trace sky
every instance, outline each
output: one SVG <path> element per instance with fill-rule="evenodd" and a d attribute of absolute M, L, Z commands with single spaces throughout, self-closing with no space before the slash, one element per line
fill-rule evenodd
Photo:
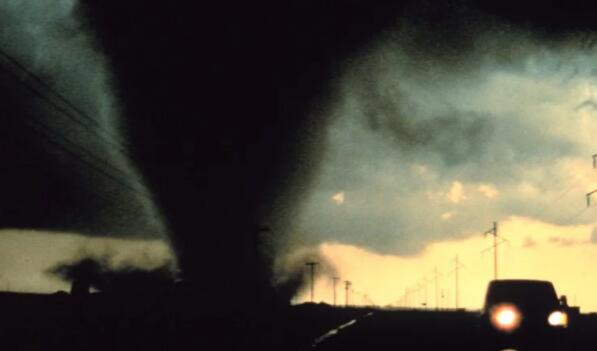
<path fill-rule="evenodd" d="M 51 232 L 43 230 L 3 229 L 0 233 L 0 291 L 7 291 L 46 293 L 52 293 L 60 290 L 65 291 L 70 291 L 70 282 L 62 280 L 57 274 L 53 274 L 50 270 L 64 264 L 74 263 L 85 258 L 94 258 L 100 262 L 106 260 L 107 269 L 117 270 L 134 268 L 142 270 L 149 270 L 170 265 L 175 261 L 173 253 L 168 244 L 162 240 L 157 239 L 147 240 L 136 240 L 120 238 L 98 237 L 83 236 L 78 233 L 58 232 Z"/>
<path fill-rule="evenodd" d="M 5 25 L 0 35 L 0 80 L 4 98 L 5 115 L 3 119 L 5 132 L 3 154 L 6 169 L 15 171 L 15 180 L 6 171 L 2 191 L 6 199 L 5 204 L 26 205 L 22 219 L 3 218 L 8 227 L 16 228 L 23 225 L 72 232 L 84 232 L 88 235 L 167 239 L 167 229 L 143 177 L 134 162 L 123 123 L 123 109 L 108 59 L 99 49 L 97 41 L 88 25 L 88 19 L 81 15 L 78 0 L 61 0 L 51 4 L 24 0 L 0 3 L 0 18 Z M 67 213 L 61 216 L 54 213 L 50 208 Z M 8 142 L 12 138 L 18 139 L 13 143 Z"/>
<path fill-rule="evenodd" d="M 590 159 L 597 151 L 592 135 L 596 128 L 596 36 L 590 32 L 569 32 L 555 36 L 478 13 L 448 15 L 439 26 L 420 13 L 415 3 L 407 14 L 358 52 L 333 64 L 334 78 L 322 88 L 322 104 L 311 109 L 325 122 L 325 146 L 311 145 L 297 163 L 310 165 L 308 158 L 321 160 L 315 181 L 279 202 L 299 207 L 297 218 L 292 210 L 290 236 L 276 258 L 276 279 L 282 282 L 297 271 L 305 273 L 302 261 L 313 258 L 321 261 L 316 296 L 329 303 L 329 275 L 338 275 L 380 305 L 395 304 L 410 289 L 439 271 L 438 290 L 445 290 L 441 306 L 455 305 L 451 271 L 456 254 L 462 263 L 460 305 L 479 309 L 484 288 L 491 277 L 491 252 L 480 253 L 492 242 L 482 234 L 498 221 L 500 235 L 509 241 L 500 246 L 500 278 L 532 278 L 553 280 L 557 290 L 586 310 L 597 311 L 597 295 L 590 282 L 593 252 L 597 239 L 594 207 L 586 208 L 585 194 L 597 188 L 597 174 Z M 4 70 L 0 78 L 3 91 L 18 97 L 13 111 L 31 110 L 36 117 L 33 129 L 48 128 L 76 145 L 76 156 L 50 146 L 37 130 L 23 136 L 33 149 L 28 155 L 42 171 L 14 173 L 22 181 L 13 183 L 8 175 L 0 186 L 5 200 L 0 217 L 18 203 L 24 205 L 30 216 L 4 226 L 0 236 L 0 249 L 8 259 L 0 269 L 0 286 L 10 290 L 48 292 L 68 287 L 46 271 L 54 265 L 86 255 L 110 257 L 115 268 L 125 261 L 144 268 L 171 262 L 174 256 L 166 223 L 134 162 L 113 144 L 126 148 L 127 130 L 120 124 L 125 113 L 109 58 L 103 54 L 75 0 L 62 0 L 53 5 L 24 0 L 1 3 L 0 16 L 6 28 L 0 33 L 0 47 L 94 118 L 95 132 L 73 122 L 32 96 Z M 123 187 L 89 169 L 89 163 L 98 166 L 98 157 L 109 173 L 127 184 Z M 44 197 L 28 185 L 41 181 Z M 305 284 L 294 301 L 307 300 Z M 68 184 L 54 184 L 46 172 Z M 22 148 L 18 145 L 0 152 L 7 154 Z M 436 289 L 428 284 L 428 301 Z M 3 67 L 16 68 L 3 60 Z M 26 226 L 37 230 L 17 229 Z"/>
<path fill-rule="evenodd" d="M 492 276 L 492 252 L 479 253 L 492 243 L 481 235 L 499 221 L 499 234 L 509 242 L 500 246 L 500 278 L 552 279 L 558 292 L 566 294 L 584 310 L 597 311 L 597 289 L 591 282 L 597 244 L 594 234 L 597 212 L 586 206 L 585 194 L 597 188 L 597 170 L 593 168 L 592 156 L 597 150 L 593 133 L 597 126 L 596 93 L 597 51 L 592 33 L 572 33 L 554 39 L 491 19 L 486 24 L 470 23 L 443 34 L 424 25 L 403 22 L 364 51 L 343 63 L 334 90 L 333 122 L 327 132 L 327 146 L 319 179 L 305 203 L 295 234 L 336 269 L 343 280 L 350 280 L 378 304 L 396 304 L 406 289 L 433 277 L 434 266 L 444 273 L 442 286 L 454 306 L 454 288 L 446 275 L 456 254 L 467 268 L 461 269 L 461 307 L 480 308 L 486 284 Z M 322 276 L 317 282 L 318 291 L 329 291 L 329 277 Z M 296 301 L 309 299 L 304 290 Z M 322 292 L 319 297 L 329 302 L 329 297 Z M 428 292 L 433 297 L 432 283 Z"/>
<path fill-rule="evenodd" d="M 52 267 L 90 257 L 106 261 L 112 269 L 129 268 L 151 269 L 176 262 L 169 243 L 168 230 L 148 188 L 130 156 L 122 122 L 122 108 L 107 57 L 101 52 L 85 18 L 80 14 L 77 0 L 63 0 L 50 3 L 19 0 L 1 2 L 0 13 L 3 29 L 0 33 L 0 89 L 2 93 L 3 116 L 1 157 L 4 162 L 0 190 L 4 196 L 0 209 L 2 227 L 0 231 L 0 290 L 36 292 L 52 292 L 69 289 L 69 284 L 48 271 Z"/>
<path fill-rule="evenodd" d="M 345 304 L 344 280 L 351 280 L 354 291 L 349 294 L 350 303 L 359 305 L 365 303 L 362 296 L 366 294 L 376 305 L 399 307 L 421 307 L 426 301 L 429 308 L 455 308 L 456 285 L 455 260 L 458 255 L 459 268 L 458 273 L 459 307 L 477 311 L 482 307 L 486 287 L 494 273 L 492 243 L 492 238 L 475 233 L 458 238 L 434 241 L 416 255 L 404 256 L 393 254 L 382 254 L 354 245 L 331 242 L 322 243 L 318 248 L 320 258 L 336 269 L 332 274 L 320 274 L 315 284 L 315 300 L 333 304 L 333 294 L 332 275 L 342 279 L 337 288 L 337 304 Z M 498 246 L 498 279 L 538 279 L 552 281 L 559 296 L 566 295 L 570 305 L 579 306 L 583 312 L 597 311 L 597 302 L 594 298 L 597 289 L 591 282 L 597 260 L 597 246 L 592 241 L 595 235 L 593 225 L 561 226 L 520 217 L 510 217 L 499 223 L 506 240 Z M 295 298 L 294 303 L 311 301 L 307 284 Z M 437 275 L 437 301 L 436 296 L 436 271 Z"/>

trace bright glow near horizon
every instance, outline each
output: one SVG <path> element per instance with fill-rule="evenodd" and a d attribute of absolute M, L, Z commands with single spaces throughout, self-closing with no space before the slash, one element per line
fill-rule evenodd
<path fill-rule="evenodd" d="M 543 43 L 541 38 L 521 29 L 497 28 L 472 37 L 471 51 L 457 57 L 431 56 L 424 61 L 409 39 L 419 29 L 406 26 L 404 30 L 380 40 L 347 67 L 338 84 L 322 169 L 294 230 L 304 247 L 317 247 L 320 257 L 336 267 L 337 275 L 354 283 L 353 303 L 361 304 L 365 293 L 378 305 L 397 304 L 409 289 L 407 305 L 451 307 L 456 306 L 454 260 L 457 255 L 464 267 L 459 270 L 460 306 L 475 310 L 481 307 L 487 284 L 493 277 L 493 269 L 492 238 L 481 234 L 499 221 L 499 235 L 510 240 L 498 247 L 499 278 L 543 279 L 552 281 L 558 293 L 567 295 L 569 304 L 580 306 L 582 311 L 597 311 L 597 204 L 586 209 L 585 194 L 597 189 L 597 171 L 592 166 L 591 156 L 597 152 L 596 64 L 597 48 L 584 46 L 582 37 L 569 36 L 558 42 Z M 316 299 L 331 302 L 331 279 L 322 276 L 317 280 Z M 341 189 L 351 197 L 341 207 L 329 199 L 335 189 Z M 435 267 L 439 269 L 437 303 L 435 289 Z M 339 302 L 344 302 L 344 286 L 338 286 Z M 305 301 L 307 295 L 301 291 L 295 301 Z"/>
<path fill-rule="evenodd" d="M 438 279 L 438 297 L 439 307 L 455 308 L 455 280 L 453 259 L 457 253 L 463 266 L 459 271 L 460 307 L 481 309 L 487 283 L 493 278 L 493 256 L 491 250 L 480 252 L 491 245 L 493 240 L 478 233 L 473 233 L 458 239 L 437 242 L 427 246 L 423 252 L 414 256 L 382 255 L 353 246 L 334 243 L 324 243 L 319 246 L 320 254 L 337 268 L 339 276 L 343 279 L 350 277 L 356 292 L 351 295 L 352 304 L 363 304 L 362 294 L 367 294 L 377 305 L 384 306 L 390 304 L 396 307 L 407 289 L 418 290 L 410 293 L 408 306 L 421 305 L 425 300 L 425 289 L 422 278 L 427 277 L 427 302 L 429 307 L 435 307 L 435 297 L 434 270 L 436 266 L 441 275 Z M 592 225 L 559 226 L 517 217 L 513 217 L 500 223 L 500 234 L 510 241 L 498 246 L 499 279 L 539 279 L 553 281 L 558 295 L 567 295 L 569 304 L 580 306 L 582 312 L 597 311 L 597 283 L 597 274 L 594 269 L 597 265 L 597 244 L 591 243 Z M 329 277 L 321 276 L 316 280 L 315 292 L 316 302 L 332 303 L 332 283 Z M 296 297 L 296 303 L 309 301 L 308 286 Z M 345 296 L 343 286 L 337 285 L 338 303 L 343 305 Z M 595 215 L 595 210 L 590 214 Z"/>

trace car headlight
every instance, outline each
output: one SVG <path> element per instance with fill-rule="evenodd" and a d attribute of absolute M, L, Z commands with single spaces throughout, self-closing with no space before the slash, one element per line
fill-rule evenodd
<path fill-rule="evenodd" d="M 558 327 L 567 327 L 568 325 L 568 314 L 562 311 L 553 311 L 548 317 L 548 322 L 551 326 Z"/>
<path fill-rule="evenodd" d="M 497 329 L 506 332 L 510 332 L 518 328 L 520 325 L 522 317 L 520 312 L 516 306 L 512 304 L 502 304 L 494 306 L 491 310 L 490 315 L 490 320 L 492 325 Z"/>

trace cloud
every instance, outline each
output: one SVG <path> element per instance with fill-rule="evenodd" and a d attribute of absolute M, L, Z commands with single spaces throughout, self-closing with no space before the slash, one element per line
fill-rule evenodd
<path fill-rule="evenodd" d="M 1 55 L 0 94 L 5 116 L 2 127 L 6 134 L 18 139 L 19 143 L 7 142 L 0 152 L 4 163 L 3 181 L 0 190 L 4 194 L 3 221 L 6 227 L 34 228 L 83 233 L 87 235 L 167 239 L 167 228 L 149 190 L 133 162 L 121 121 L 121 110 L 108 61 L 100 50 L 76 0 L 60 0 L 51 3 L 35 1 L 5 1 L 0 4 L 0 21 L 4 24 L 0 36 Z M 32 158 L 37 166 L 32 168 L 27 163 Z M 40 200 L 40 194 L 51 201 Z"/>
<path fill-rule="evenodd" d="M 588 241 L 586 240 L 578 240 L 573 238 L 559 237 L 551 237 L 547 240 L 551 243 L 561 246 L 579 245 L 588 243 Z"/>
<path fill-rule="evenodd" d="M 277 257 L 275 264 L 274 271 L 275 278 L 274 285 L 279 294 L 289 300 L 294 296 L 308 290 L 309 275 L 306 264 L 308 262 L 315 262 L 314 275 L 317 278 L 322 277 L 327 281 L 338 275 L 335 265 L 323 254 L 320 248 L 314 247 L 303 246 L 294 249 L 293 251 Z"/>
<path fill-rule="evenodd" d="M 493 185 L 489 184 L 480 184 L 477 190 L 488 198 L 492 199 L 498 196 L 499 192 Z"/>
<path fill-rule="evenodd" d="M 597 243 L 597 226 L 596 226 L 591 233 L 591 242 L 593 243 Z"/>
<path fill-rule="evenodd" d="M 525 237 L 523 245 L 524 248 L 531 248 L 536 246 L 536 242 L 530 237 L 529 236 Z"/>
<path fill-rule="evenodd" d="M 340 205 L 344 203 L 345 199 L 345 193 L 343 192 L 339 192 L 335 194 L 331 197 L 332 201 L 338 205 Z"/>
<path fill-rule="evenodd" d="M 447 33 L 440 33 L 425 23 L 414 24 L 406 21 L 345 65 L 343 73 L 339 79 L 336 106 L 330 113 L 333 122 L 327 132 L 327 146 L 321 171 L 304 204 L 295 231 L 311 244 L 331 240 L 368 249 L 385 254 L 415 255 L 431 242 L 482 231 L 494 222 L 510 216 L 522 216 L 556 224 L 584 224 L 592 222 L 589 212 L 577 214 L 584 208 L 583 191 L 596 185 L 589 155 L 594 154 L 592 130 L 597 129 L 597 112 L 587 108 L 577 109 L 580 104 L 591 99 L 597 81 L 591 59 L 597 52 L 597 47 L 583 45 L 581 38 L 573 35 L 547 40 L 544 36 L 494 21 L 468 24 L 459 23 Z M 336 189 L 350 190 L 351 200 L 340 207 L 329 202 L 329 194 Z M 454 205 L 458 205 L 458 216 L 450 216 Z M 438 42 L 437 48 L 423 43 Z"/>
<path fill-rule="evenodd" d="M 113 238 L 87 237 L 74 233 L 27 230 L 5 229 L 0 231 L 0 290 L 47 293 L 70 289 L 69 283 L 55 274 L 48 274 L 53 268 L 71 266 L 86 259 L 90 259 L 113 272 L 137 270 L 151 271 L 164 268 L 171 272 L 176 272 L 176 259 L 168 243 L 162 240 L 137 240 Z"/>
<path fill-rule="evenodd" d="M 461 182 L 455 181 L 450 188 L 450 189 L 446 195 L 447 200 L 453 203 L 457 204 L 461 202 L 466 199 L 463 186 Z"/>
<path fill-rule="evenodd" d="M 453 218 L 456 214 L 456 212 L 450 211 L 451 212 L 446 212 L 444 213 L 440 216 L 443 221 L 447 221 Z"/>
<path fill-rule="evenodd" d="M 480 251 L 492 243 L 491 239 L 478 234 L 436 241 L 427 245 L 417 255 L 409 256 L 394 254 L 381 254 L 358 246 L 329 242 L 322 243 L 319 247 L 321 254 L 336 267 L 338 275 L 353 282 L 354 287 L 367 294 L 380 305 L 391 304 L 395 306 L 407 289 L 415 290 L 425 277 L 432 278 L 436 270 L 441 274 L 438 278 L 438 289 L 444 291 L 444 297 L 438 299 L 441 307 L 454 307 L 454 275 L 447 274 L 454 269 L 454 260 L 456 253 L 462 266 L 459 272 L 460 306 L 470 309 L 481 309 L 488 281 L 493 277 L 493 255 L 481 255 Z M 587 283 L 587 276 L 591 276 L 597 261 L 597 247 L 589 241 L 594 229 L 592 225 L 570 226 L 553 225 L 514 216 L 499 223 L 502 233 L 510 242 L 499 246 L 499 277 L 505 279 L 543 279 L 552 281 L 558 294 L 566 294 L 570 298 L 574 296 L 582 311 L 597 311 L 597 286 Z M 316 284 L 317 300 L 331 302 L 330 286 L 326 277 L 321 277 Z M 435 307 L 434 289 L 432 284 L 428 293 L 428 306 Z M 297 303 L 308 299 L 308 292 L 300 292 L 295 299 Z M 560 238 L 576 243 L 573 245 L 561 245 Z M 410 298 L 412 307 L 415 299 L 414 293 Z M 551 238 L 559 238 L 555 246 Z M 423 297 L 419 294 L 418 301 L 422 302 Z"/>
<path fill-rule="evenodd" d="M 47 273 L 70 283 L 82 282 L 101 291 L 106 292 L 126 293 L 131 291 L 150 290 L 161 287 L 165 287 L 174 283 L 175 279 L 175 273 L 171 262 L 163 262 L 159 265 L 147 266 L 140 266 L 132 262 L 121 263 L 115 266 L 110 256 L 100 256 L 88 255 L 72 260 L 64 261 L 60 262 L 46 270 Z"/>

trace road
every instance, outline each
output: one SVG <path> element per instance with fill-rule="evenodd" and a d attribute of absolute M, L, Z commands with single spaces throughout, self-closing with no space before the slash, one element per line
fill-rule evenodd
<path fill-rule="evenodd" d="M 478 350 L 479 341 L 476 337 L 477 314 L 469 312 L 402 311 L 373 311 L 353 320 L 351 324 L 331 332 L 315 341 L 313 349 L 320 350 L 467 350 Z"/>
<path fill-rule="evenodd" d="M 478 313 L 459 311 L 405 311 L 377 310 L 363 315 L 341 325 L 316 339 L 311 347 L 312 350 L 326 351 L 333 350 L 472 350 L 483 350 L 487 349 L 479 335 L 478 328 Z M 574 329 L 570 331 L 573 336 L 562 350 L 585 350 L 596 349 L 590 345 L 597 345 L 596 334 L 597 317 L 586 315 L 579 319 Z"/>

